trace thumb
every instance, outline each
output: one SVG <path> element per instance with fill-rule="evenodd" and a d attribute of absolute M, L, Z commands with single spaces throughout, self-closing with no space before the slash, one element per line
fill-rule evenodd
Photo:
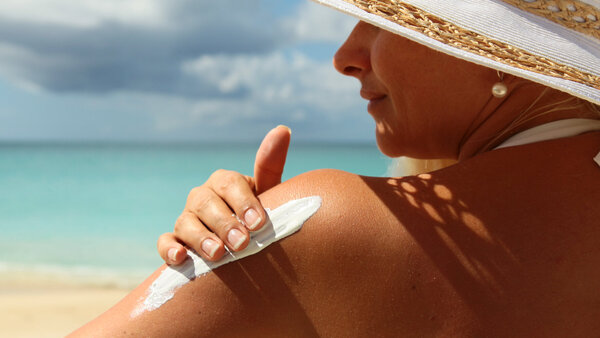
<path fill-rule="evenodd" d="M 259 194 L 267 190 L 280 183 L 285 163 L 291 135 L 291 131 L 287 126 L 279 125 L 267 133 L 260 146 L 257 152 L 255 161 L 254 172 L 256 194 Z"/>

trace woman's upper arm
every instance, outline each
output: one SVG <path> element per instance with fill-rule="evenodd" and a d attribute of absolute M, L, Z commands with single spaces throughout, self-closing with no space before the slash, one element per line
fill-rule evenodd
<path fill-rule="evenodd" d="M 419 298 L 411 289 L 411 269 L 399 268 L 409 263 L 413 245 L 404 229 L 395 222 L 390 212 L 380 200 L 382 191 L 375 193 L 370 185 L 360 176 L 333 170 L 319 170 L 298 176 L 262 194 L 260 199 L 264 206 L 272 209 L 292 199 L 316 195 L 322 197 L 322 206 L 304 225 L 298 233 L 273 244 L 257 254 L 225 265 L 188 283 L 175 292 L 174 297 L 159 308 L 131 319 L 130 313 L 145 293 L 149 285 L 158 276 L 159 270 L 118 304 L 79 332 L 88 336 L 94 332 L 100 335 L 138 334 L 146 336 L 185 335 L 203 336 L 244 334 L 249 335 L 280 334 L 306 336 L 339 334 L 344 331 L 353 331 L 356 335 L 374 329 L 384 333 L 385 327 L 396 330 L 400 322 L 417 324 L 421 319 L 417 314 Z M 403 303 L 412 304 L 413 310 L 404 312 L 400 310 Z"/>

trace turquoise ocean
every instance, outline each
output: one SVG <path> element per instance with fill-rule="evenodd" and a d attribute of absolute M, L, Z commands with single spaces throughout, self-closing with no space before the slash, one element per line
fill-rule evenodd
<path fill-rule="evenodd" d="M 234 144 L 43 144 L 0 144 L 0 277 L 6 281 L 12 277 L 67 281 L 71 283 L 130 287 L 136 285 L 162 263 L 156 251 L 156 241 L 159 235 L 172 229 L 174 222 L 184 206 L 188 192 L 194 187 L 202 184 L 215 169 L 224 168 L 252 175 L 254 157 L 258 143 Z M 291 144 L 283 180 L 304 172 L 321 168 L 333 168 L 370 176 L 384 176 L 390 160 L 380 153 L 375 144 Z"/>

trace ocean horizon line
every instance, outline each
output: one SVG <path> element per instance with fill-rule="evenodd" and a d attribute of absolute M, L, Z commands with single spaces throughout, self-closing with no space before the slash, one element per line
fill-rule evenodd
<path fill-rule="evenodd" d="M 21 146 L 25 147 L 40 146 L 55 146 L 60 147 L 64 146 L 83 147 L 121 146 L 130 147 L 171 147 L 180 146 L 184 147 L 205 146 L 253 146 L 258 147 L 262 140 L 218 140 L 220 141 L 210 140 L 177 141 L 123 140 L 0 140 L 0 147 L 17 147 Z M 290 146 L 330 146 L 335 147 L 339 146 L 343 147 L 354 146 L 368 146 L 377 147 L 376 140 L 292 140 Z"/>

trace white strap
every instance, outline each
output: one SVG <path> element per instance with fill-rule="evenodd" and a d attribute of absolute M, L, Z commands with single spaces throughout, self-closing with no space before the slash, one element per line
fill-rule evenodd
<path fill-rule="evenodd" d="M 592 131 L 600 130 L 600 120 L 586 119 L 564 119 L 543 124 L 521 132 L 511 137 L 505 141 L 495 149 L 526 144 L 543 141 L 573 136 Z"/>
<path fill-rule="evenodd" d="M 537 142 L 561 138 L 579 135 L 587 132 L 600 130 L 600 120 L 586 119 L 564 119 L 543 124 L 521 132 L 511 137 L 495 148 L 496 149 L 527 144 Z M 594 161 L 600 166 L 600 152 L 594 157 Z"/>

